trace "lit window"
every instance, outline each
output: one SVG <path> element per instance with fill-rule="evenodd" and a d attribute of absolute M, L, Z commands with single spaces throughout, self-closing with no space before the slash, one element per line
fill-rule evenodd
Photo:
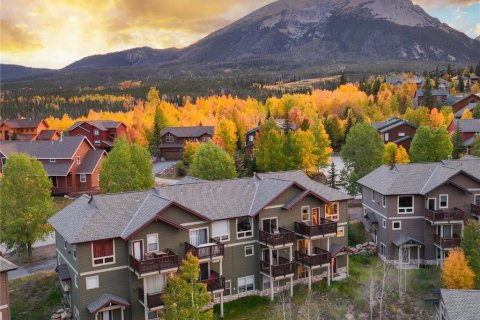
<path fill-rule="evenodd" d="M 250 135 L 249 138 L 249 142 L 253 142 L 254 140 L 254 135 Z"/>
<path fill-rule="evenodd" d="M 245 257 L 252 256 L 254 255 L 254 246 L 252 245 L 248 245 L 244 247 L 245 255 Z"/>
<path fill-rule="evenodd" d="M 82 183 L 86 183 L 86 174 L 80 174 L 80 182 Z"/>
<path fill-rule="evenodd" d="M 154 252 L 158 251 L 158 234 L 148 234 L 147 237 L 147 251 L 150 252 Z"/>
<path fill-rule="evenodd" d="M 401 221 L 393 221 L 392 224 L 392 230 L 401 230 Z"/>
<path fill-rule="evenodd" d="M 448 195 L 446 194 L 441 194 L 439 197 L 439 207 L 442 208 L 448 208 Z"/>
<path fill-rule="evenodd" d="M 165 140 L 167 143 L 171 143 L 174 142 L 174 139 L 172 134 L 168 133 L 166 136 Z"/>
<path fill-rule="evenodd" d="M 413 196 L 399 196 L 398 199 L 398 212 L 399 214 L 408 213 L 413 213 L 414 206 L 413 201 Z"/>
<path fill-rule="evenodd" d="M 302 206 L 301 211 L 301 220 L 302 222 L 306 222 L 310 221 L 310 207 L 308 206 Z"/>
<path fill-rule="evenodd" d="M 339 227 L 337 227 L 337 237 L 343 237 L 345 234 L 345 227 L 343 226 Z"/>
<path fill-rule="evenodd" d="M 246 292 L 255 290 L 254 289 L 254 276 L 252 275 L 250 276 L 238 278 L 238 293 Z"/>
<path fill-rule="evenodd" d="M 115 263 L 114 246 L 114 240 L 100 240 L 98 241 L 92 242 L 93 260 L 93 265 L 95 266 Z"/>
<path fill-rule="evenodd" d="M 337 221 L 339 220 L 339 204 L 336 202 L 332 202 L 334 203 L 326 204 L 325 209 L 325 218 L 330 220 Z"/>
<path fill-rule="evenodd" d="M 252 237 L 253 235 L 253 226 L 251 217 L 243 217 L 237 219 L 237 239 L 247 238 L 248 237 Z"/>
<path fill-rule="evenodd" d="M 99 278 L 97 274 L 96 276 L 86 277 L 86 289 L 88 290 L 92 289 L 99 288 Z"/>

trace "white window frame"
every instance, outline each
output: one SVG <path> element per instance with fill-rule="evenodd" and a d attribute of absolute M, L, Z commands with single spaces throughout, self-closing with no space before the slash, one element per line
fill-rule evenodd
<path fill-rule="evenodd" d="M 81 174 L 79 175 L 80 177 L 80 183 L 86 183 L 86 174 Z"/>
<path fill-rule="evenodd" d="M 8 158 L 4 157 L 1 158 L 2 166 L 5 166 L 7 164 Z"/>
<path fill-rule="evenodd" d="M 81 164 L 81 160 L 80 156 L 76 156 L 76 162 L 77 164 Z"/>
<path fill-rule="evenodd" d="M 397 197 L 397 213 L 400 214 L 413 214 L 414 212 L 415 205 L 414 202 L 414 196 L 412 195 L 403 195 Z M 412 207 L 404 207 L 402 210 L 400 207 L 399 203 L 400 197 L 411 197 L 412 199 Z"/>
<path fill-rule="evenodd" d="M 77 247 L 76 245 L 72 245 L 72 255 L 75 260 L 77 260 Z"/>
<path fill-rule="evenodd" d="M 480 195 L 480 194 L 474 194 L 473 201 L 474 204 L 476 204 L 476 200 L 477 198 L 480 199 Z M 479 206 L 480 204 L 480 200 L 479 201 Z"/>
<path fill-rule="evenodd" d="M 237 292 L 239 293 L 253 291 L 255 290 L 255 276 L 253 275 L 248 275 L 250 276 L 241 277 L 237 278 Z M 252 279 L 252 287 L 249 291 L 248 288 L 247 283 L 247 279 L 251 279 L 250 278 Z M 245 285 L 245 289 L 244 291 L 240 291 L 241 285 L 240 286 L 240 281 L 245 281 L 244 287 Z"/>
<path fill-rule="evenodd" d="M 85 280 L 86 290 L 90 290 L 99 288 L 99 276 L 97 275 L 93 275 L 95 276 L 90 276 L 85 278 Z M 95 280 L 96 282 L 96 286 L 89 285 L 89 281 L 92 281 L 90 280 Z"/>
<path fill-rule="evenodd" d="M 50 158 L 49 161 L 51 163 L 55 163 L 56 161 L 56 159 Z"/>
<path fill-rule="evenodd" d="M 387 226 L 386 219 L 382 219 L 382 226 L 385 230 L 386 228 L 386 224 Z"/>
<path fill-rule="evenodd" d="M 237 239 L 244 239 L 253 237 L 254 228 L 253 221 L 252 217 L 246 217 L 249 218 L 251 229 L 247 231 L 238 231 L 238 219 L 240 218 L 236 218 L 236 225 L 235 223 L 236 235 Z"/>
<path fill-rule="evenodd" d="M 74 284 L 77 289 L 78 287 L 78 278 L 76 274 L 74 274 Z"/>
<path fill-rule="evenodd" d="M 148 253 L 155 252 L 159 251 L 159 244 L 158 237 L 158 233 L 154 233 L 152 234 L 147 234 L 146 239 L 147 237 L 146 245 L 147 243 L 147 251 Z M 156 250 L 150 250 L 149 244 L 156 244 Z M 154 242 L 149 242 L 149 237 L 151 237 L 154 236 L 156 241 Z"/>
<path fill-rule="evenodd" d="M 199 228 L 195 228 L 189 229 L 189 243 L 193 245 L 192 236 L 191 237 L 192 232 L 199 230 L 206 229 L 206 235 L 207 233 L 206 239 L 208 244 L 210 241 L 210 235 L 209 228 L 207 227 L 201 227 Z"/>
<path fill-rule="evenodd" d="M 171 133 L 167 133 L 167 135 L 165 137 L 165 141 L 166 143 L 170 143 L 174 142 L 174 137 Z"/>
<path fill-rule="evenodd" d="M 277 226 L 276 230 L 277 232 L 279 227 L 278 222 L 278 217 L 270 217 L 266 218 L 262 218 L 260 222 L 260 227 L 262 231 L 266 231 L 264 230 L 263 229 L 263 221 L 266 220 L 276 220 L 276 226 Z"/>
<path fill-rule="evenodd" d="M 386 132 L 384 134 L 384 140 L 385 142 L 389 141 L 389 134 L 390 133 Z"/>
<path fill-rule="evenodd" d="M 311 217 L 310 208 L 310 206 L 302 206 L 301 209 L 301 221 L 304 222 L 309 222 Z M 304 214 L 305 214 L 309 217 L 306 219 L 304 219 Z M 305 213 L 304 210 L 307 210 Z"/>
<path fill-rule="evenodd" d="M 365 206 L 363 209 L 363 214 L 365 218 L 368 214 L 367 208 Z"/>
<path fill-rule="evenodd" d="M 214 221 L 212 224 L 212 239 L 214 239 L 220 242 L 226 242 L 230 241 L 230 223 L 229 219 L 224 219 L 226 220 L 222 220 Z M 226 221 L 227 225 L 227 234 L 225 234 L 215 235 L 213 232 L 213 224 L 216 222 L 223 222 Z"/>
<path fill-rule="evenodd" d="M 99 130 L 98 129 L 94 129 L 94 132 L 93 132 L 95 136 L 98 136 L 99 134 Z"/>
<path fill-rule="evenodd" d="M 402 228 L 402 224 L 400 220 L 394 220 L 396 221 L 392 221 L 392 230 L 401 230 Z M 396 229 L 395 224 L 397 224 L 398 222 L 399 227 L 397 228 Z"/>
<path fill-rule="evenodd" d="M 233 281 L 229 280 L 225 280 L 225 286 L 224 293 L 227 289 L 229 292 L 230 293 L 226 296 L 231 295 L 232 295 L 232 289 L 231 282 Z M 225 297 L 225 292 L 224 295 Z"/>
<path fill-rule="evenodd" d="M 386 208 L 386 196 L 384 195 L 382 195 L 382 207 Z"/>
<path fill-rule="evenodd" d="M 372 190 L 372 202 L 375 202 L 375 190 Z"/>
<path fill-rule="evenodd" d="M 405 132 L 399 132 L 398 135 L 400 137 L 404 137 L 405 136 Z"/>
<path fill-rule="evenodd" d="M 448 208 L 449 202 L 449 198 L 448 194 L 440 194 L 439 197 L 439 208 L 442 209 Z M 446 206 L 442 206 L 442 196 L 445 196 L 446 198 Z"/>
<path fill-rule="evenodd" d="M 337 237 L 341 237 L 345 236 L 345 228 L 344 226 L 340 226 L 338 227 L 337 228 Z"/>
<path fill-rule="evenodd" d="M 75 305 L 73 306 L 74 320 L 80 320 L 80 316 L 78 308 Z"/>
<path fill-rule="evenodd" d="M 116 250 L 115 245 L 115 241 L 112 239 L 111 239 L 113 247 L 113 255 L 109 256 L 100 257 L 98 258 L 94 258 L 94 254 L 93 247 L 94 242 L 91 242 L 91 249 L 92 265 L 93 267 L 97 267 L 102 266 L 114 264 L 116 263 L 116 253 L 115 255 Z M 94 261 L 97 260 L 101 260 L 99 259 L 103 259 L 104 262 L 95 264 Z M 108 258 L 113 258 L 112 262 L 105 262 L 105 258 L 106 260 Z"/>
<path fill-rule="evenodd" d="M 244 255 L 245 257 L 254 256 L 254 245 L 246 245 L 244 248 Z M 251 253 L 249 254 L 247 254 L 247 250 L 250 249 L 251 249 Z"/>
<path fill-rule="evenodd" d="M 386 245 L 382 242 L 380 242 L 380 249 L 379 251 L 381 251 L 378 253 L 384 257 L 386 257 Z"/>
<path fill-rule="evenodd" d="M 253 142 L 254 140 L 254 135 L 252 134 L 253 135 L 249 135 L 249 142 Z"/>
<path fill-rule="evenodd" d="M 340 212 L 340 206 L 339 202 L 332 202 L 329 204 L 325 204 L 325 219 L 328 219 L 333 221 L 337 221 L 339 220 Z M 329 214 L 327 213 L 327 209 L 330 205 L 331 206 L 334 208 L 336 207 L 337 209 L 335 213 L 333 214 Z"/>
<path fill-rule="evenodd" d="M 96 145 L 100 145 L 101 141 L 100 143 L 100 140 L 94 140 L 94 144 Z"/>

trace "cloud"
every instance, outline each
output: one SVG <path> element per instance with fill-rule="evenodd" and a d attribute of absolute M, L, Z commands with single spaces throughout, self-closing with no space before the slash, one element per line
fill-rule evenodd
<path fill-rule="evenodd" d="M 476 26 L 475 33 L 476 31 L 476 34 L 480 36 L 480 24 L 479 22 Z"/>
<path fill-rule="evenodd" d="M 11 21 L 5 19 L 1 19 L 0 22 L 1 37 L 0 38 L 0 45 L 2 52 L 16 53 L 21 52 L 26 50 L 30 50 L 30 51 L 39 49 L 43 47 L 43 45 L 40 40 L 36 36 L 34 32 L 26 25 L 22 24 L 17 24 Z"/>
<path fill-rule="evenodd" d="M 413 0 L 413 3 L 419 5 L 424 8 L 441 8 L 447 6 L 458 6 L 467 7 L 471 5 L 479 3 L 478 2 L 478 0 Z"/>

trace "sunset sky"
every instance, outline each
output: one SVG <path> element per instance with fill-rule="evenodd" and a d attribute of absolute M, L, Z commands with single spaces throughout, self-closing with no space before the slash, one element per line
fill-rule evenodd
<path fill-rule="evenodd" d="M 0 0 L 0 45 L 0 62 L 36 67 L 61 68 L 88 55 L 106 53 L 141 46 L 149 46 L 154 48 L 183 47 L 194 42 L 273 0 L 52 0 Z M 421 5 L 429 14 L 436 17 L 473 38 L 480 35 L 480 2 L 468 0 L 414 0 L 414 3 Z"/>

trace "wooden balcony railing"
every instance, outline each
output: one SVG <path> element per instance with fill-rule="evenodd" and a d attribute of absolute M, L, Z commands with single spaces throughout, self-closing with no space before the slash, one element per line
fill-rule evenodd
<path fill-rule="evenodd" d="M 185 241 L 185 252 L 191 252 L 195 256 L 200 259 L 219 257 L 224 256 L 224 245 L 221 243 L 213 239 L 210 239 L 211 243 L 200 245 L 198 247 L 191 244 Z"/>
<path fill-rule="evenodd" d="M 269 263 L 265 261 L 261 260 L 260 263 L 260 270 L 264 273 L 268 275 L 270 275 L 270 268 L 271 270 L 271 275 L 273 278 L 284 277 L 288 275 L 293 275 L 294 273 L 294 269 L 295 263 L 291 262 L 287 259 L 280 257 L 279 260 L 279 264 L 277 265 L 272 265 Z"/>
<path fill-rule="evenodd" d="M 211 269 L 208 279 L 199 280 L 200 283 L 205 283 L 207 286 L 207 290 L 211 292 L 219 290 L 224 290 L 225 288 L 225 277 L 220 275 L 216 272 L 212 270 Z"/>
<path fill-rule="evenodd" d="M 473 203 L 471 205 L 471 213 L 475 215 L 480 215 L 480 205 L 475 205 L 477 204 Z"/>
<path fill-rule="evenodd" d="M 460 246 L 461 238 L 458 234 L 454 234 L 452 238 L 444 238 L 439 235 L 435 235 L 434 238 L 434 242 L 443 248 L 453 248 L 458 247 Z"/>
<path fill-rule="evenodd" d="M 463 220 L 464 218 L 464 211 L 460 209 L 455 207 L 456 208 L 451 208 L 439 210 L 433 210 L 426 208 L 425 211 L 425 218 L 433 222 L 439 222 L 457 220 Z"/>
<path fill-rule="evenodd" d="M 320 224 L 316 225 L 311 225 L 301 222 L 295 222 L 295 232 L 308 237 L 324 236 L 328 234 L 336 234 L 337 230 L 337 223 L 333 221 L 327 219 L 321 218 Z"/>
<path fill-rule="evenodd" d="M 132 267 L 137 273 L 141 275 L 147 273 L 154 272 L 158 272 L 179 267 L 179 263 L 180 261 L 179 256 L 172 251 L 166 248 L 165 254 L 152 254 L 151 258 L 144 257 L 144 260 L 138 260 L 134 257 L 130 255 L 129 260 L 130 267 Z"/>
<path fill-rule="evenodd" d="M 264 231 L 260 230 L 259 233 L 259 242 L 261 242 L 274 247 L 280 246 L 284 246 L 288 244 L 293 244 L 295 239 L 295 237 L 294 232 L 287 229 L 283 228 L 280 227 L 277 233 L 271 233 Z"/>
<path fill-rule="evenodd" d="M 309 255 L 298 251 L 295 252 L 295 260 L 303 265 L 305 265 L 311 267 L 318 266 L 330 263 L 331 261 L 331 253 L 327 251 L 317 247 L 314 248 L 314 253 L 313 255 Z"/>
<path fill-rule="evenodd" d="M 139 295 L 138 299 L 143 303 L 145 307 L 149 308 L 149 309 L 162 306 L 164 305 L 163 298 L 163 293 L 149 294 L 147 294 L 147 302 L 145 305 L 144 298 L 144 290 L 141 288 L 139 288 Z"/>

